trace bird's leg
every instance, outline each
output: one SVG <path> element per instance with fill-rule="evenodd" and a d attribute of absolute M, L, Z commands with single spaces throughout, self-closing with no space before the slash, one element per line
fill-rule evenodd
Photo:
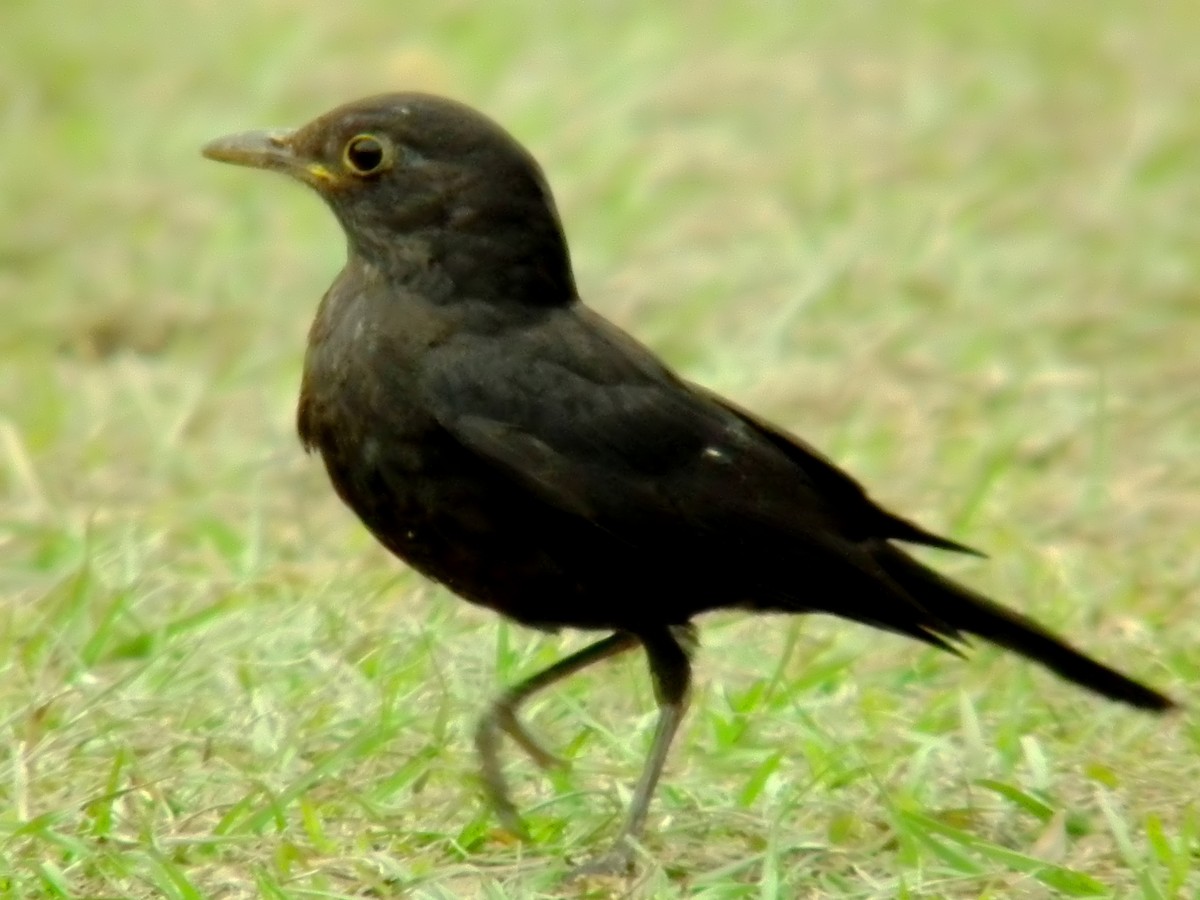
<path fill-rule="evenodd" d="M 589 666 L 634 647 L 638 641 L 631 635 L 619 633 L 591 644 L 510 688 L 496 701 L 480 723 L 480 731 L 499 729 L 510 736 L 540 767 L 549 768 L 563 766 L 563 761 L 546 751 L 529 734 L 516 716 L 517 710 L 533 694 Z"/>
<path fill-rule="evenodd" d="M 587 646 L 506 690 L 492 705 L 479 722 L 476 730 L 475 741 L 481 764 L 482 778 L 487 799 L 505 829 L 522 838 L 527 838 L 527 833 L 515 806 L 510 799 L 498 755 L 501 733 L 508 735 L 543 768 L 563 765 L 562 761 L 542 748 L 528 733 L 517 718 L 517 710 L 532 695 L 594 663 L 607 659 L 636 646 L 638 639 L 630 634 L 619 632 Z"/>
<path fill-rule="evenodd" d="M 650 801 L 661 775 L 670 746 L 687 707 L 691 674 L 691 667 L 687 650 L 679 642 L 682 637 L 689 648 L 694 645 L 694 633 L 690 627 L 680 635 L 668 630 L 639 635 L 646 650 L 656 698 L 659 708 L 659 715 L 650 751 L 633 795 L 626 820 L 612 848 L 604 855 L 575 869 L 571 877 L 623 874 L 632 869 L 634 844 L 642 835 Z"/>

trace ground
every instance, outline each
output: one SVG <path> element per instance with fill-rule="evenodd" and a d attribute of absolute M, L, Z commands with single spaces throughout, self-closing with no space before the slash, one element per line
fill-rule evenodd
<path fill-rule="evenodd" d="M 1160 720 L 1092 697 L 1015 658 L 981 647 L 965 661 L 833 619 L 705 619 L 696 695 L 653 810 L 641 876 L 626 883 L 562 884 L 564 871 L 611 840 L 648 742 L 653 703 L 642 662 L 630 658 L 580 676 L 529 707 L 534 728 L 574 764 L 547 779 L 511 750 L 511 771 L 536 844 L 512 843 L 481 806 L 469 734 L 488 694 L 581 645 L 584 636 L 530 634 L 429 586 L 381 552 L 340 504 L 293 436 L 294 400 L 307 321 L 345 254 L 337 224 L 312 194 L 280 178 L 206 163 L 198 146 L 229 130 L 300 123 L 349 98 L 414 87 L 459 96 L 504 122 L 542 161 L 561 205 L 584 297 L 695 379 L 801 433 L 854 472 L 880 500 L 991 554 L 988 561 L 928 556 L 949 571 L 1187 702 L 1195 699 L 1200 571 L 1200 215 L 1200 7 L 1188 3 L 786 4 L 286 3 L 10 0 L 2 15 L 0 220 L 0 894 L 16 897 L 229 898 L 626 896 L 652 898 L 1194 896 L 1200 889 L 1200 734 L 1194 712 Z"/>

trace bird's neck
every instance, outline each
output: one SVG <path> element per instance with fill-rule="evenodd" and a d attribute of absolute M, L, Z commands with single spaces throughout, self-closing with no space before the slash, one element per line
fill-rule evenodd
<path fill-rule="evenodd" d="M 349 240 L 347 270 L 360 272 L 371 281 L 383 282 L 429 296 L 445 293 L 451 289 L 450 281 L 437 263 L 430 243 L 413 235 L 401 235 L 382 242 L 357 238 Z"/>
<path fill-rule="evenodd" d="M 350 241 L 350 253 L 387 277 L 392 283 L 415 290 L 432 299 L 448 302 L 466 298 L 485 299 L 525 306 L 546 307 L 569 305 L 577 296 L 569 259 L 561 234 L 520 229 L 517 235 L 500 232 L 478 233 L 457 228 L 429 227 L 380 240 L 357 238 Z"/>

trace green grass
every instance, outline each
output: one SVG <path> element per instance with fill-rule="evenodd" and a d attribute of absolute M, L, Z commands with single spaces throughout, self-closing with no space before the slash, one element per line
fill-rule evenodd
<path fill-rule="evenodd" d="M 568 858 L 582 859 L 612 839 L 647 745 L 654 706 L 641 661 L 621 661 L 577 678 L 529 707 L 536 729 L 575 763 L 547 780 L 511 750 L 513 778 L 537 844 L 508 841 L 480 804 L 469 733 L 487 695 L 580 645 L 582 636 L 544 637 L 504 624 L 413 577 L 372 543 L 298 448 L 291 424 L 305 327 L 345 251 L 333 218 L 300 187 L 202 161 L 199 144 L 231 129 L 300 122 L 357 95 L 408 86 L 446 92 L 480 105 L 509 126 L 543 161 L 564 213 L 583 295 L 693 377 L 798 430 L 852 469 L 880 499 L 991 553 L 991 562 L 938 559 L 947 569 L 1188 701 L 1197 678 L 1200 517 L 1200 215 L 1200 11 L 1188 3 L 818 4 L 598 4 L 186 3 L 50 4 L 11 0 L 2 12 L 0 200 L 0 895 L 13 897 L 520 898 L 616 892 L 614 885 L 562 886 Z M 634 898 L 1200 896 L 1200 735 L 1193 712 L 1161 721 L 1094 699 L 1013 658 L 982 648 L 968 663 L 842 622 L 713 616 L 703 622 L 696 697 L 654 807 L 643 875 L 621 888 Z"/>

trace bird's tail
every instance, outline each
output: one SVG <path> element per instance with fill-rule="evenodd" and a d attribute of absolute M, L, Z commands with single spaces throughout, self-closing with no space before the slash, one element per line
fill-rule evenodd
<path fill-rule="evenodd" d="M 930 569 L 890 544 L 876 558 L 888 575 L 935 617 L 954 630 L 977 636 L 1041 664 L 1068 680 L 1104 696 L 1147 710 L 1164 711 L 1177 706 L 1171 699 L 1088 657 L 1025 616 L 1008 609 Z"/>

